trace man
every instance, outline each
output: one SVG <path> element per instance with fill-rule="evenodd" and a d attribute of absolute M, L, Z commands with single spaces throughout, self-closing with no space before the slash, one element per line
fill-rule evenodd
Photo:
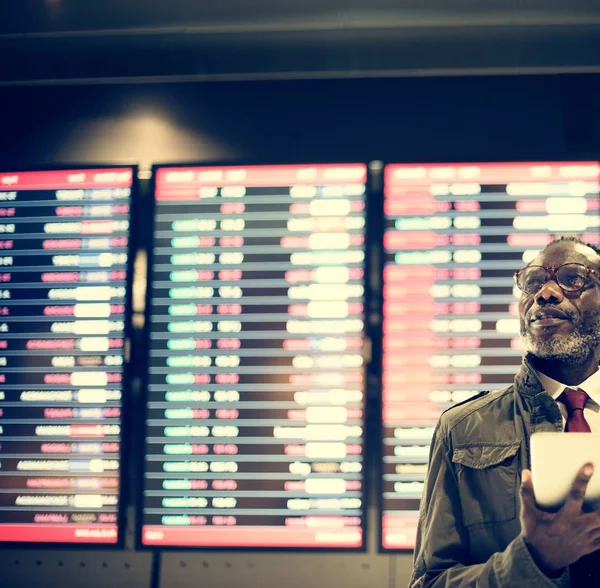
<path fill-rule="evenodd" d="M 591 464 L 582 467 L 573 485 L 567 502 L 558 513 L 546 513 L 536 507 L 529 466 L 529 441 L 531 433 L 544 431 L 600 431 L 600 250 L 577 239 L 565 237 L 553 241 L 525 268 L 515 275 L 521 294 L 519 312 L 522 337 L 526 353 L 520 370 L 512 386 L 498 392 L 480 395 L 445 412 L 437 425 L 432 442 L 429 469 L 423 496 L 411 587 L 474 586 L 481 587 L 600 586 L 600 562 L 594 564 L 600 548 L 600 513 L 582 513 L 582 501 L 592 470 Z"/>

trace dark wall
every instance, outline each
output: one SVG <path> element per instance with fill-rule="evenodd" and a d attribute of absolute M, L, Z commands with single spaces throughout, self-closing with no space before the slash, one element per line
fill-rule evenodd
<path fill-rule="evenodd" d="M 600 76 L 516 77 L 261 82 L 251 83 L 32 87 L 0 89 L 0 169 L 9 170 L 48 164 L 191 162 L 218 160 L 293 161 L 367 161 L 375 159 L 403 161 L 442 161 L 597 158 L 600 153 L 600 117 L 595 109 L 600 91 Z M 370 515 L 370 554 L 338 557 L 330 554 L 284 556 L 206 553 L 164 556 L 163 586 L 196 586 L 200 577 L 205 586 L 278 586 L 285 585 L 338 586 L 406 586 L 412 565 L 410 554 L 391 557 L 375 554 L 379 522 L 374 507 Z M 22 551 L 0 554 L 4 582 L 10 587 L 89 586 L 95 588 L 110 586 L 148 587 L 151 567 L 145 553 L 127 552 L 94 557 L 88 552 L 66 553 L 39 550 L 28 556 Z M 139 452 L 141 403 L 139 393 L 133 395 L 130 432 Z M 139 459 L 132 459 L 128 473 L 131 489 L 127 502 L 133 504 L 133 482 L 139 478 Z M 143 340 L 138 330 L 135 348 L 143 356 Z M 147 233 L 148 223 L 136 223 L 142 233 Z M 373 490 L 371 504 L 377 501 Z"/>
<path fill-rule="evenodd" d="M 594 158 L 600 153 L 600 124 L 594 110 L 600 84 L 600 76 L 514 77 L 292 81 L 208 84 L 154 84 L 27 87 L 0 90 L 0 169 L 8 170 L 45 165 L 123 163 L 149 165 L 153 163 L 246 160 L 260 162 L 297 161 L 461 161 Z M 151 223 L 146 206 L 141 206 L 133 234 L 139 246 L 147 248 Z M 141 401 L 138 393 L 133 395 L 130 429 L 133 439 L 141 439 L 140 422 Z M 134 330 L 134 363 L 140 371 L 145 353 L 143 332 Z M 136 458 L 129 471 L 130 483 L 129 503 L 133 503 L 134 482 L 138 477 Z M 141 182 L 142 198 L 150 198 L 148 182 Z"/>
<path fill-rule="evenodd" d="M 0 168 L 19 168 L 42 164 L 83 163 L 138 163 L 223 160 L 306 161 L 333 160 L 362 161 L 376 159 L 406 161 L 499 160 L 589 157 L 600 150 L 600 125 L 594 105 L 600 89 L 600 75 L 517 77 L 295 81 L 201 84 L 29 87 L 0 89 Z"/>
<path fill-rule="evenodd" d="M 596 96 L 600 95 L 600 76 L 577 76 L 398 79 L 377 79 L 185 84 L 153 84 L 25 87 L 0 90 L 0 168 L 9 171 L 41 165 L 123 163 L 189 162 L 243 160 L 260 162 L 295 161 L 301 162 L 338 161 L 462 161 L 593 158 L 600 155 L 600 119 L 595 113 Z M 135 224 L 135 239 L 142 248 L 147 248 L 151 219 L 146 217 L 149 207 L 138 207 L 142 217 Z M 134 334 L 134 363 L 140 371 L 145 358 L 143 333 L 137 328 Z M 141 439 L 140 418 L 131 418 L 132 439 Z M 129 471 L 131 491 L 138 476 L 135 458 Z M 133 394 L 133 415 L 142 410 L 139 394 Z M 142 198 L 150 198 L 148 182 L 141 182 Z M 135 501 L 130 491 L 129 502 Z"/>

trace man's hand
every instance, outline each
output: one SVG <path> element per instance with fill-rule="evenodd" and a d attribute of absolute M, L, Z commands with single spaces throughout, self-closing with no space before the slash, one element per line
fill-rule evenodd
<path fill-rule="evenodd" d="M 522 471 L 521 496 L 522 500 L 520 517 L 523 537 L 534 559 L 542 571 L 551 576 L 584 556 L 600 548 L 600 512 L 582 513 L 582 506 L 587 486 L 593 472 L 593 465 L 587 464 L 580 469 L 571 488 L 566 502 L 558 512 L 548 513 L 537 508 L 530 470 Z"/>

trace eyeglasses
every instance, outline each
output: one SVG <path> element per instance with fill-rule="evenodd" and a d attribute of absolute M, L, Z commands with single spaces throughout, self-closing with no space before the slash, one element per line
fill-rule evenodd
<path fill-rule="evenodd" d="M 533 294 L 539 291 L 547 281 L 554 279 L 563 292 L 568 293 L 573 293 L 581 291 L 587 285 L 590 275 L 598 276 L 598 272 L 592 268 L 578 263 L 568 263 L 555 268 L 553 267 L 548 268 L 537 265 L 530 265 L 514 274 L 515 281 L 520 290 L 527 294 Z"/>

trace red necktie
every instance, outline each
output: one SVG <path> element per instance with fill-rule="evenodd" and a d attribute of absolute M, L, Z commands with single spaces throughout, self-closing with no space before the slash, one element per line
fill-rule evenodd
<path fill-rule="evenodd" d="M 580 389 L 565 388 L 565 390 L 557 399 L 566 406 L 568 415 L 567 422 L 564 430 L 568 433 L 591 433 L 590 427 L 583 414 L 583 409 L 588 398 L 587 393 Z M 571 583 L 572 588 L 588 588 L 591 586 L 600 586 L 600 570 L 599 551 L 594 552 L 586 555 L 569 566 Z"/>
<path fill-rule="evenodd" d="M 584 408 L 589 396 L 584 390 L 577 389 L 566 388 L 557 400 L 564 403 L 567 409 L 568 415 L 565 428 L 565 432 L 592 432 L 584 416 Z"/>
<path fill-rule="evenodd" d="M 580 389 L 574 389 L 566 388 L 557 400 L 563 402 L 567 408 L 568 416 L 565 428 L 565 432 L 591 432 L 589 425 L 585 419 L 583 411 L 588 398 L 587 393 Z M 594 586 L 600 586 L 600 552 L 596 551 L 581 558 L 569 566 L 570 570 L 570 583 L 572 588 L 588 588 Z"/>

